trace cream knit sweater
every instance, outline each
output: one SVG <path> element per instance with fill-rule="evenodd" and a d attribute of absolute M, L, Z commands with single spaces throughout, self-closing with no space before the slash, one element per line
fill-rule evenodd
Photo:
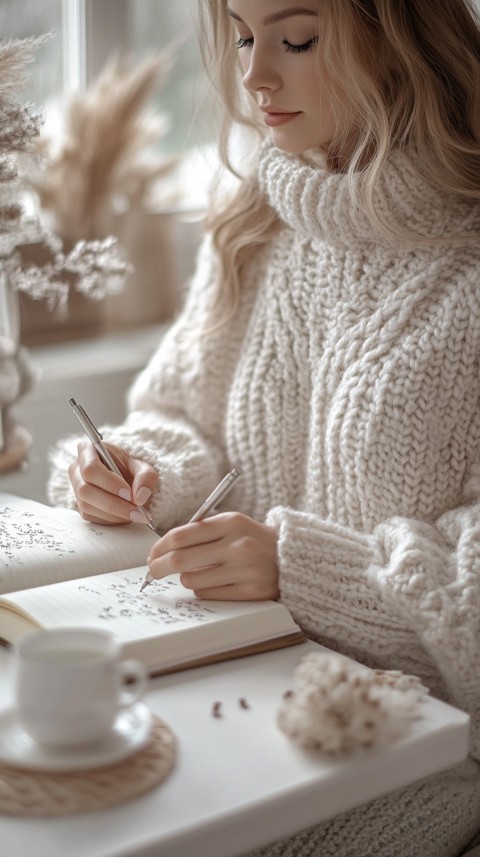
<path fill-rule="evenodd" d="M 226 504 L 277 528 L 281 598 L 309 636 L 366 664 L 416 674 L 437 695 L 468 711 L 472 718 L 472 755 L 480 758 L 480 243 L 438 244 L 424 250 L 378 237 L 354 201 L 348 179 L 267 146 L 260 152 L 259 177 L 261 187 L 282 220 L 282 229 L 267 249 L 253 256 L 244 280 L 240 307 L 233 321 L 204 337 L 198 336 L 214 293 L 215 260 L 206 238 L 184 310 L 129 393 L 130 416 L 122 427 L 104 429 L 104 436 L 150 462 L 160 473 L 160 490 L 150 506 L 155 520 L 166 527 L 186 521 L 230 464 L 239 464 L 245 473 Z M 391 855 L 453 857 L 480 826 L 480 772 L 473 760 L 460 768 L 377 803 L 359 815 L 350 813 L 308 834 L 319 850 L 311 850 L 304 835 L 266 854 Z M 380 219 L 415 228 L 418 235 L 480 232 L 480 206 L 458 202 L 429 187 L 406 156 L 399 153 L 387 165 L 375 201 Z M 53 504 L 73 505 L 66 468 L 76 446 L 69 439 L 54 450 L 50 494 Z M 389 832 L 382 845 L 372 843 L 386 825 Z M 403 809 L 398 832 L 391 826 L 401 804 Z M 414 824 L 415 837 L 407 836 L 404 819 Z M 363 840 L 357 821 L 369 818 Z"/>

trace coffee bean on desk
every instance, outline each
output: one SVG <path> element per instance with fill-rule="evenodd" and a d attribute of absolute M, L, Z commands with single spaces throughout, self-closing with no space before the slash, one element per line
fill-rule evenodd
<path fill-rule="evenodd" d="M 249 709 L 250 707 L 250 706 L 245 698 L 240 698 L 239 700 L 239 704 L 241 708 L 245 709 Z"/>
<path fill-rule="evenodd" d="M 212 716 L 219 718 L 223 716 L 222 712 L 221 711 L 221 707 L 222 703 L 218 701 L 214 703 L 212 709 Z"/>

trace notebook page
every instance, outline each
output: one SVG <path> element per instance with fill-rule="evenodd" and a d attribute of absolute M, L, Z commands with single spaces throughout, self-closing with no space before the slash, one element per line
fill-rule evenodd
<path fill-rule="evenodd" d="M 195 651 L 195 644 L 189 642 L 189 632 L 195 630 L 197 640 L 199 628 L 205 647 L 221 649 L 225 641 L 236 643 L 245 639 L 262 639 L 270 634 L 282 634 L 295 627 L 286 609 L 275 602 L 224 602 L 201 600 L 182 586 L 177 575 L 156 581 L 141 593 L 140 585 L 148 568 L 141 567 L 88 579 L 70 581 L 54 586 L 48 586 L 12 594 L 4 598 L 31 615 L 44 627 L 92 626 L 106 628 L 122 642 L 169 635 L 180 632 L 173 648 L 166 645 L 167 655 Z M 200 626 L 212 626 L 207 631 Z M 2 627 L 0 610 L 0 635 Z"/>
<path fill-rule="evenodd" d="M 78 513 L 71 510 L 52 507 L 27 499 L 0 493 L 0 593 L 13 591 L 135 566 L 145 562 L 151 546 L 158 536 L 145 526 L 138 524 L 110 527 L 91 524 L 83 520 Z"/>

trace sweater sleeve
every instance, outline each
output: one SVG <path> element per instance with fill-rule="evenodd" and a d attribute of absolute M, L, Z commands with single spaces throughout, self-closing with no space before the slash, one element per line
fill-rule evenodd
<path fill-rule="evenodd" d="M 159 490 L 152 498 L 149 507 L 156 525 L 167 528 L 186 521 L 212 489 L 228 465 L 223 444 L 222 424 L 230 370 L 234 363 L 241 338 L 241 326 L 237 324 L 233 331 L 227 323 L 214 332 L 203 333 L 215 295 L 215 259 L 208 236 L 199 251 L 196 270 L 184 307 L 179 317 L 168 330 L 146 368 L 139 374 L 128 394 L 128 416 L 121 426 L 100 426 L 104 440 L 119 445 L 133 456 L 148 462 L 159 473 Z M 67 470 L 70 463 L 75 458 L 79 436 L 62 439 L 52 450 L 50 455 L 51 469 L 48 487 L 49 499 L 53 504 L 74 507 L 75 501 Z M 225 360 L 218 361 L 218 353 L 225 353 Z"/>
<path fill-rule="evenodd" d="M 363 534 L 315 516 L 280 507 L 271 510 L 266 521 L 277 529 L 281 598 L 306 631 L 314 637 L 332 642 L 340 649 L 355 651 L 377 661 L 425 664 L 432 662 L 442 677 L 451 702 L 467 711 L 472 718 L 473 752 L 480 759 L 480 462 L 473 470 L 464 490 L 464 505 L 444 513 L 434 524 L 396 517 L 382 522 L 370 535 Z"/>

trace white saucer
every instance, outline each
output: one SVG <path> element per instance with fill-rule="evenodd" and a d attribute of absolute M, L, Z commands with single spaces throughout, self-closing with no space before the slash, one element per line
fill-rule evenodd
<path fill-rule="evenodd" d="M 119 761 L 142 748 L 148 742 L 152 727 L 152 715 L 146 704 L 138 702 L 130 708 L 119 713 L 108 736 L 100 742 L 79 747 L 62 749 L 43 746 L 34 741 L 23 729 L 17 721 L 14 707 L 0 711 L 0 761 L 18 768 L 47 771 L 73 771 L 99 767 Z"/>

